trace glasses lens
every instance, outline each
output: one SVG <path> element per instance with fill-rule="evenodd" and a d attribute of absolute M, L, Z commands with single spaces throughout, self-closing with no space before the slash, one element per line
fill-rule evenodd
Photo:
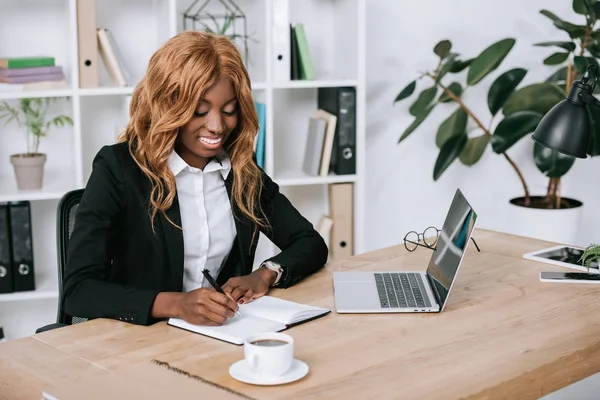
<path fill-rule="evenodd" d="M 413 251 L 417 247 L 418 239 L 418 235 L 416 232 L 412 231 L 406 234 L 404 241 L 405 245 L 405 246 L 408 251 Z"/>
<path fill-rule="evenodd" d="M 438 237 L 438 233 L 436 228 L 434 227 L 428 227 L 424 232 L 424 238 L 423 240 L 426 245 L 430 247 L 434 247 L 437 242 Z"/>

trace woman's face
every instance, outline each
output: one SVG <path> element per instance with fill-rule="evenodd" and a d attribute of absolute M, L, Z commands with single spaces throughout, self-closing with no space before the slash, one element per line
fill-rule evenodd
<path fill-rule="evenodd" d="M 212 87 L 208 90 L 198 104 L 194 114 L 190 121 L 179 129 L 178 144 L 176 150 L 182 159 L 191 166 L 203 169 L 213 156 L 217 155 L 221 150 L 228 137 L 238 124 L 238 107 L 237 100 L 232 83 L 228 79 L 222 78 Z"/>

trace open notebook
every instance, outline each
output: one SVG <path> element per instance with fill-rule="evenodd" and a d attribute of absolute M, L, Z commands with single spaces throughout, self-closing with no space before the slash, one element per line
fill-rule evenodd
<path fill-rule="evenodd" d="M 239 308 L 242 317 L 236 315 L 220 326 L 197 326 L 176 318 L 170 318 L 167 324 L 177 327 L 242 346 L 246 337 L 259 333 L 268 332 L 278 332 L 293 326 L 319 317 L 328 314 L 330 310 L 323 308 L 305 305 L 269 296 L 264 296 L 247 304 L 243 304 Z"/>

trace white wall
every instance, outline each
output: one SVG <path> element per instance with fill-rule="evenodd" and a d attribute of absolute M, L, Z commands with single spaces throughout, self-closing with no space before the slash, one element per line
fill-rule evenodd
<path fill-rule="evenodd" d="M 583 23 L 583 17 L 572 12 L 570 0 L 508 0 L 500 2 L 466 0 L 415 2 L 407 1 L 369 0 L 367 20 L 367 159 L 367 251 L 400 243 L 408 229 L 423 229 L 429 225 L 441 225 L 456 188 L 460 187 L 479 214 L 478 226 L 513 233 L 515 225 L 509 214 L 508 199 L 523 195 L 519 180 L 505 159 L 488 149 L 480 161 L 473 168 L 465 167 L 457 159 L 436 183 L 432 180 L 433 168 L 438 153 L 434 140 L 439 124 L 455 109 L 453 104 L 438 105 L 426 121 L 407 139 L 398 146 L 396 141 L 414 118 L 407 111 L 414 97 L 393 106 L 393 100 L 399 91 L 422 71 L 434 67 L 437 59 L 432 49 L 439 40 L 448 39 L 453 42 L 453 50 L 470 59 L 495 41 L 512 36 L 518 40 L 512 51 L 499 68 L 478 85 L 468 90 L 462 100 L 487 124 L 490 119 L 487 103 L 487 89 L 499 74 L 513 67 L 523 67 L 529 71 L 521 85 L 543 81 L 557 67 L 545 67 L 541 61 L 555 49 L 532 46 L 537 42 L 569 39 L 566 34 L 553 27 L 552 22 L 538 12 L 545 8 L 574 23 Z M 592 241 L 600 241 L 600 181 L 598 177 L 600 157 L 578 160 L 562 181 L 562 195 L 583 200 L 582 217 L 575 244 L 585 245 Z M 533 142 L 525 138 L 507 152 L 521 168 L 533 195 L 545 194 L 547 179 L 536 168 L 531 155 Z M 431 83 L 423 79 L 418 85 L 414 96 Z M 465 82 L 466 69 L 458 78 Z"/>

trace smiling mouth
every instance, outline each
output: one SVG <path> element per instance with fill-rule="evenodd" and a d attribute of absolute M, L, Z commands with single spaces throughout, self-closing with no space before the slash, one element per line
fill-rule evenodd
<path fill-rule="evenodd" d="M 200 141 L 203 143 L 205 143 L 211 145 L 216 145 L 222 142 L 222 137 L 218 137 L 213 139 L 205 137 L 200 137 L 199 140 Z"/>

